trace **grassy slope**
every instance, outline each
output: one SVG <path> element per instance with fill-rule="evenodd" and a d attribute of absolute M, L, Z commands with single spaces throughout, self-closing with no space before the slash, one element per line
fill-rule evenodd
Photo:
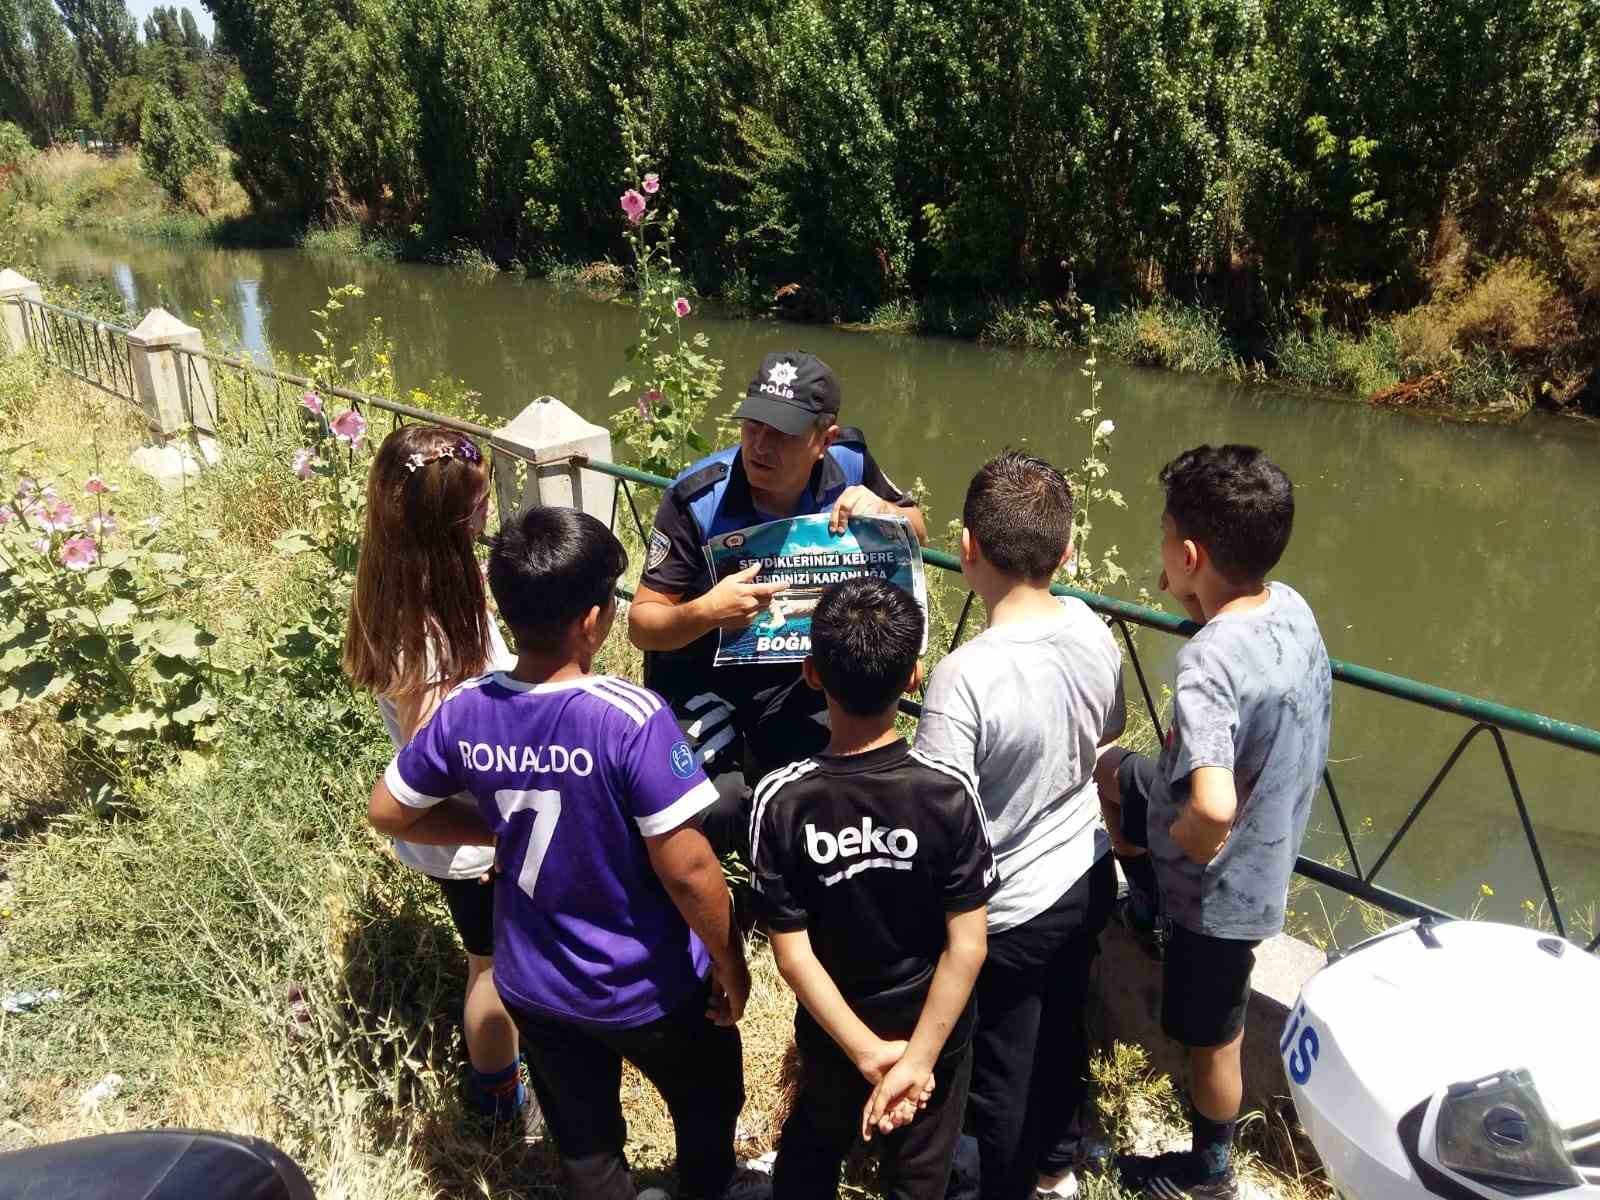
<path fill-rule="evenodd" d="M 463 1134 L 455 1087 L 464 1059 L 454 1018 L 462 990 L 462 960 L 434 888 L 395 863 L 361 819 L 367 790 L 389 751 L 375 713 L 364 704 L 353 728 L 328 727 L 321 697 L 298 696 L 269 665 L 229 699 L 230 719 L 214 747 L 178 756 L 123 795 L 94 804 L 48 714 L 20 711 L 0 725 L 0 985 L 61 988 L 65 999 L 23 1016 L 0 1015 L 0 1149 L 118 1128 L 179 1124 L 250 1132 L 279 1142 L 300 1161 L 329 1200 L 479 1194 L 531 1197 L 553 1191 L 553 1160 L 543 1140 L 486 1142 Z M 189 553 L 200 583 L 188 607 L 222 638 L 216 650 L 224 664 L 243 668 L 266 661 L 264 633 L 308 603 L 307 566 L 275 556 L 269 544 L 286 529 L 308 523 L 308 491 L 287 469 L 292 433 L 227 446 L 223 467 L 181 492 L 165 492 L 121 465 L 142 433 L 127 406 L 47 371 L 28 357 L 0 361 L 0 431 L 9 445 L 32 439 L 12 468 L 53 480 L 69 495 L 96 469 L 123 489 L 112 498 L 124 525 L 160 513 L 167 546 Z M 741 1151 L 754 1155 L 771 1147 L 781 1111 L 793 1002 L 762 942 L 751 945 L 756 985 L 743 1027 L 749 1101 L 741 1119 Z M 1101 1066 L 1107 1133 L 1122 1146 L 1148 1140 L 1178 1111 L 1169 1081 L 1148 1079 L 1135 1052 L 1122 1047 Z M 653 1090 L 631 1073 L 625 1082 L 631 1157 L 642 1184 L 662 1180 L 671 1160 L 670 1124 Z M 125 1076 L 122 1094 L 94 1112 L 79 1111 L 78 1096 L 109 1071 Z M 603 666 L 636 670 L 637 656 L 616 634 Z M 1278 1195 L 1317 1189 L 1251 1168 Z M 947 632 L 954 594 L 942 602 L 937 631 Z M 1114 1185 L 1095 1180 L 1090 1195 L 1116 1196 Z"/>

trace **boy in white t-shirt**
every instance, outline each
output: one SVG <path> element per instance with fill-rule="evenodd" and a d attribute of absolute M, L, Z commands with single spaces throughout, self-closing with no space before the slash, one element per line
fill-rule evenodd
<path fill-rule="evenodd" d="M 982 1200 L 1019 1200 L 1029 1194 L 1074 1195 L 1089 1063 L 1084 1010 L 1092 961 L 1115 900 L 1116 882 L 1093 776 L 1098 751 L 1121 734 L 1126 720 L 1119 651 L 1106 625 L 1083 602 L 1050 594 L 1051 578 L 1071 556 L 1072 494 L 1060 470 L 1036 456 L 1008 450 L 982 466 L 965 496 L 960 554 L 964 578 L 987 606 L 989 627 L 935 668 L 924 701 L 916 749 L 976 776 L 1001 880 L 988 908 L 989 954 L 977 984 L 978 1021 L 966 1129 L 977 1140 Z"/>

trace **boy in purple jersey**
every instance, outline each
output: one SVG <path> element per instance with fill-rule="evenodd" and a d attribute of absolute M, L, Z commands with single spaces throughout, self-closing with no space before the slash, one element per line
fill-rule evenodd
<path fill-rule="evenodd" d="M 741 1043 L 736 1028 L 749 988 L 749 975 L 721 869 L 699 827 L 698 815 L 717 798 L 666 705 L 651 691 L 589 669 L 616 616 L 615 586 L 626 565 L 625 551 L 608 529 L 581 511 L 535 507 L 506 526 L 495 542 L 489 565 L 490 588 L 518 646 L 518 666 L 461 684 L 393 761 L 373 789 L 369 815 L 376 829 L 417 843 L 497 845 L 494 981 L 522 1036 L 535 1090 L 560 1154 L 567 1195 L 584 1200 L 633 1200 L 635 1193 L 623 1151 L 626 1133 L 619 1096 L 622 1060 L 632 1062 L 663 1093 L 676 1127 L 680 1200 L 717 1200 L 733 1180 L 735 1120 L 743 1102 Z M 463 791 L 475 797 L 476 808 L 448 799 Z"/>

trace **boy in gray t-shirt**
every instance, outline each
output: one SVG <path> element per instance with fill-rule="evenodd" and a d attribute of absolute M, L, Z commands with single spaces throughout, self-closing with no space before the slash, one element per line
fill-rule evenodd
<path fill-rule="evenodd" d="M 977 1014 L 967 1127 L 977 1141 L 982 1200 L 1022 1200 L 1029 1195 L 1073 1195 L 1089 1061 L 1084 1015 L 1090 968 L 1115 897 L 1115 878 L 1093 776 L 1099 750 L 1120 735 L 1126 723 L 1120 653 L 1106 625 L 1083 602 L 1050 594 L 1051 577 L 1069 557 L 1073 494 L 1058 468 L 1034 456 L 1009 450 L 984 465 L 971 481 L 964 504 L 961 560 L 964 577 L 988 610 L 988 629 L 939 663 L 927 688 L 916 749 L 976 777 L 1001 881 L 988 906 L 988 956 L 976 986 Z"/>
<path fill-rule="evenodd" d="M 1230 445 L 1189 450 L 1162 469 L 1167 504 L 1162 517 L 1162 585 L 1203 628 L 1178 652 L 1171 729 L 1157 760 L 1115 749 L 1102 756 L 1096 776 L 1110 834 L 1119 853 L 1136 854 L 1148 846 L 1171 928 L 1163 966 L 1162 1028 L 1189 1049 L 1193 1142 L 1191 1151 L 1118 1160 L 1124 1182 L 1150 1196 L 1230 1200 L 1239 1193 L 1229 1148 L 1242 1095 L 1240 1047 L 1256 944 L 1282 930 L 1287 889 L 1328 752 L 1332 672 L 1315 618 L 1303 598 L 1284 584 L 1264 580 L 1287 546 L 1293 522 L 1292 486 L 1286 475 L 1254 447 Z"/>

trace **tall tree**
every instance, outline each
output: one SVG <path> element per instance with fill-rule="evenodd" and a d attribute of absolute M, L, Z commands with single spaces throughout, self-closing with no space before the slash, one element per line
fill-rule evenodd
<path fill-rule="evenodd" d="M 13 120 L 25 130 L 36 145 L 45 146 L 63 134 L 71 124 L 76 106 L 80 70 L 72 38 L 51 0 L 0 0 L 0 118 Z"/>
<path fill-rule="evenodd" d="M 87 81 L 95 114 L 101 114 L 115 79 L 134 72 L 137 43 L 137 26 L 122 0 L 57 0 L 67 28 L 77 43 L 79 56 Z"/>
<path fill-rule="evenodd" d="M 195 19 L 189 7 L 184 7 L 180 14 L 180 22 L 185 45 L 191 58 L 197 59 L 205 54 L 207 49 L 206 40 L 199 30 Z"/>

